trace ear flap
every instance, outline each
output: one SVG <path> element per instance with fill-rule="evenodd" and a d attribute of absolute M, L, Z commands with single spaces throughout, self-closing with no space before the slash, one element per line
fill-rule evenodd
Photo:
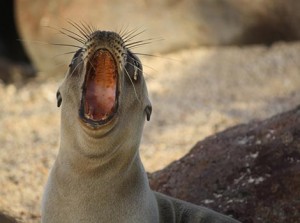
<path fill-rule="evenodd" d="M 152 105 L 150 104 L 151 105 L 147 105 L 145 109 L 147 120 L 148 121 L 150 121 L 150 119 L 152 111 Z"/>
<path fill-rule="evenodd" d="M 60 91 L 58 90 L 56 94 L 57 103 L 57 107 L 60 107 L 62 102 L 62 99 Z"/>

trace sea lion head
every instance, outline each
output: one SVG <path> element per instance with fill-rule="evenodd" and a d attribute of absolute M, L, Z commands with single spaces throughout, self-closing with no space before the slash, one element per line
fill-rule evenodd
<path fill-rule="evenodd" d="M 121 143 L 130 142 L 139 144 L 145 116 L 149 121 L 152 108 L 149 99 L 141 62 L 137 56 L 130 50 L 126 41 L 118 34 L 114 32 L 100 31 L 95 31 L 86 36 L 86 40 L 81 48 L 75 54 L 69 66 L 69 69 L 63 82 L 57 92 L 57 104 L 61 107 L 62 137 L 69 137 L 69 140 L 82 140 L 76 144 L 92 150 L 100 145 L 103 147 L 118 147 L 112 142 Z"/>

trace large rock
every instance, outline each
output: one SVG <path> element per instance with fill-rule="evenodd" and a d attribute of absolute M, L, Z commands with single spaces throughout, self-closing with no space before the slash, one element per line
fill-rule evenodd
<path fill-rule="evenodd" d="M 204 205 L 234 217 L 245 223 L 258 223 L 265 222 L 280 223 L 285 222 L 294 223 L 299 222 L 300 214 L 300 105 L 298 108 L 263 121 L 259 121 L 244 125 L 239 125 L 208 138 L 196 144 L 188 154 L 179 160 L 174 162 L 164 169 L 149 175 L 151 187 L 155 190 L 200 205 Z"/>
<path fill-rule="evenodd" d="M 7 214 L 2 212 L 1 210 L 0 212 L 0 222 L 3 223 L 17 223 L 18 221 L 17 222 L 16 218 L 13 217 L 8 215 Z"/>

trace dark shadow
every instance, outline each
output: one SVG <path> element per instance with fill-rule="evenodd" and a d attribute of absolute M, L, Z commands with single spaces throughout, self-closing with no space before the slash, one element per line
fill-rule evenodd
<path fill-rule="evenodd" d="M 28 79 L 36 76 L 36 70 L 33 65 L 32 62 L 26 52 L 25 49 L 20 40 L 21 39 L 18 33 L 15 16 L 15 1 L 11 0 L 0 1 L 0 8 L 2 9 L 0 15 L 0 79 L 2 79 L 4 83 L 9 83 L 17 81 L 25 81 Z"/>
<path fill-rule="evenodd" d="M 300 39 L 299 31 L 299 27 L 300 17 L 297 15 L 300 9 L 300 5 L 298 1 L 292 0 L 288 2 L 281 1 L 279 0 L 275 0 L 272 4 L 270 3 L 261 11 L 257 10 L 257 11 L 254 15 L 256 18 L 254 22 L 244 31 L 240 38 L 240 44 L 244 45 L 251 44 L 264 44 L 269 46 L 276 42 L 281 41 L 289 42 L 292 41 L 296 41 Z"/>
<path fill-rule="evenodd" d="M 16 222 L 18 221 L 13 218 L 2 213 L 0 213 L 0 222 L 3 223 L 18 223 Z"/>

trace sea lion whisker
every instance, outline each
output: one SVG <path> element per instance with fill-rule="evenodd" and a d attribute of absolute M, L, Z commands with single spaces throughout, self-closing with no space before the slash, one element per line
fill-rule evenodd
<path fill-rule="evenodd" d="M 148 65 L 143 63 L 143 67 L 146 67 L 156 72 L 158 72 L 158 70 L 157 70 L 152 67 Z M 143 71 L 145 73 L 143 74 L 150 75 L 148 74 Z"/>
<path fill-rule="evenodd" d="M 71 30 L 64 28 L 61 29 L 65 31 L 65 32 L 69 32 L 69 33 L 74 35 L 78 37 L 76 38 L 78 38 L 83 41 L 86 41 L 86 38 L 83 36 L 82 36 L 75 32 Z"/>
<path fill-rule="evenodd" d="M 124 23 L 120 28 L 121 29 L 116 32 L 122 37 L 128 30 L 128 23 L 125 27 Z"/>
<path fill-rule="evenodd" d="M 138 70 L 140 70 L 142 72 L 146 79 L 150 79 L 154 76 L 150 74 L 145 72 L 145 71 L 138 67 L 134 64 L 127 62 L 129 64 L 133 66 L 136 66 Z M 152 67 L 148 65 L 143 63 L 143 67 L 146 67 L 156 72 L 158 72 L 158 70 L 157 70 Z M 137 60 L 133 58 L 132 58 L 135 62 L 139 63 L 141 62 Z"/>
<path fill-rule="evenodd" d="M 130 29 L 129 26 L 129 24 L 128 24 L 124 27 L 124 31 L 123 29 L 122 33 L 119 34 L 123 40 L 123 42 L 127 40 L 126 39 L 130 38 L 131 35 L 135 35 L 133 34 L 138 31 L 141 27 L 138 27 L 134 29 Z"/>
<path fill-rule="evenodd" d="M 33 41 L 21 39 L 15 39 L 18 41 L 27 43 L 31 43 L 43 45 L 52 45 L 61 46 L 70 47 L 83 48 L 80 46 L 70 44 L 58 43 L 45 42 L 39 41 Z"/>
<path fill-rule="evenodd" d="M 152 43 L 153 39 L 144 39 L 142 40 L 135 41 L 133 42 L 129 42 L 126 44 L 125 45 L 126 47 L 136 44 L 140 43 L 149 42 L 151 41 Z"/>
<path fill-rule="evenodd" d="M 166 58 L 158 55 L 156 55 L 143 53 L 135 52 L 136 55 L 144 56 L 153 57 L 162 58 Z"/>
<path fill-rule="evenodd" d="M 59 46 L 68 47 L 72 47 L 80 49 L 83 47 L 81 46 L 79 46 L 71 44 L 57 43 L 44 42 L 38 41 L 31 41 L 19 39 L 16 40 L 19 41 L 28 43 L 32 43 L 44 45 L 52 45 Z M 69 54 L 76 52 L 77 51 L 71 51 L 73 52 L 68 52 L 64 54 L 60 54 L 62 55 Z M 61 55 L 57 55 L 52 58 L 54 58 L 58 56 L 59 56 Z"/>
<path fill-rule="evenodd" d="M 157 55 L 143 53 L 135 52 L 136 55 L 150 57 L 159 58 L 167 60 L 176 62 L 180 62 L 180 60 L 168 57 Z"/>
<path fill-rule="evenodd" d="M 88 22 L 85 22 L 91 31 L 91 33 L 93 33 L 97 31 L 98 29 L 98 28 L 92 25 L 87 23 Z"/>
<path fill-rule="evenodd" d="M 125 33 L 124 31 L 124 34 L 120 37 L 124 40 L 123 41 L 125 41 L 125 39 L 129 37 L 132 33 L 136 32 L 138 28 L 137 28 L 130 30 L 129 31 L 129 27 L 128 26 L 126 27 L 128 30 L 127 29 Z"/>
<path fill-rule="evenodd" d="M 126 72 L 125 73 L 129 79 L 133 87 L 134 92 L 137 100 L 138 100 L 139 103 L 141 103 L 141 102 L 138 96 L 136 89 L 132 80 L 128 72 L 124 66 L 124 69 L 122 69 Z"/>
<path fill-rule="evenodd" d="M 18 41 L 26 43 L 29 43 L 32 44 L 30 43 L 35 44 L 46 45 L 50 45 L 52 44 L 48 42 L 36 41 L 29 40 L 19 39 L 15 39 Z"/>
<path fill-rule="evenodd" d="M 134 34 L 133 32 L 132 36 L 128 36 L 130 37 L 124 39 L 124 43 L 128 42 L 133 39 L 139 35 L 140 35 L 146 31 L 146 29 L 143 30 L 139 32 Z"/>
<path fill-rule="evenodd" d="M 92 63 L 91 63 L 89 59 L 88 61 L 88 55 L 86 55 L 83 59 L 83 61 L 87 60 L 87 61 L 91 66 L 94 70 L 95 72 L 96 70 L 96 69 Z"/>
<path fill-rule="evenodd" d="M 161 41 L 165 39 L 159 38 L 147 38 L 149 39 L 145 39 L 133 42 L 130 42 L 126 44 L 126 47 L 132 48 L 136 46 L 146 45 L 151 44 L 154 42 Z"/>
<path fill-rule="evenodd" d="M 99 28 L 93 25 L 94 24 L 89 24 L 89 26 L 90 26 L 92 31 L 94 32 L 98 30 Z"/>
<path fill-rule="evenodd" d="M 66 33 L 62 31 L 59 31 L 60 33 L 66 36 L 79 42 L 80 43 L 84 44 L 85 42 L 85 40 L 79 39 L 79 38 Z"/>
<path fill-rule="evenodd" d="M 58 28 L 50 26 L 43 26 L 45 27 L 56 31 L 60 34 L 62 34 L 71 38 L 81 43 L 83 43 L 87 40 L 82 36 L 81 36 L 78 34 L 72 31 L 65 28 Z M 75 38 L 73 37 L 78 36 Z M 67 33 L 68 32 L 70 33 Z M 73 36 L 74 35 L 76 36 Z"/>
<path fill-rule="evenodd" d="M 157 72 L 159 71 L 150 66 L 144 63 L 143 62 L 143 67 L 146 67 L 156 72 Z M 144 71 L 140 69 L 144 74 L 148 75 L 150 75 L 144 72 Z M 134 61 L 139 62 L 139 61 L 133 58 L 132 58 Z M 132 65 L 134 64 L 128 63 Z M 154 54 L 153 56 L 155 56 Z"/>
<path fill-rule="evenodd" d="M 86 22 L 80 21 L 80 23 L 83 28 L 86 32 L 86 33 L 89 37 L 91 34 L 91 33 L 95 32 L 89 27 L 91 26 L 88 26 Z"/>
<path fill-rule="evenodd" d="M 145 72 L 145 71 L 140 68 L 134 64 L 133 64 L 129 62 L 126 62 L 129 64 L 136 67 L 136 68 L 144 74 L 150 76 L 150 74 L 146 73 Z M 154 71 L 158 71 L 153 68 L 144 64 L 143 65 L 143 66 L 153 70 Z M 134 61 L 138 62 L 138 61 L 132 58 Z"/>
<path fill-rule="evenodd" d="M 54 56 L 53 59 L 58 57 L 61 56 L 68 55 L 69 54 L 73 54 L 77 52 L 78 51 L 69 51 L 71 52 L 67 52 L 60 54 Z M 77 58 L 77 57 L 76 56 L 76 58 Z"/>
<path fill-rule="evenodd" d="M 71 77 L 73 74 L 79 66 L 80 65 L 83 63 L 83 59 L 81 62 L 76 65 L 74 69 L 70 74 Z"/>
<path fill-rule="evenodd" d="M 134 67 L 138 70 L 142 72 L 143 74 L 148 75 L 150 74 L 145 73 L 142 69 L 137 66 L 136 65 L 129 62 L 127 62 L 128 64 Z M 135 59 L 134 61 L 136 61 Z"/>
<path fill-rule="evenodd" d="M 50 45 L 61 46 L 68 47 L 72 47 L 79 48 L 79 49 L 83 47 L 81 46 L 79 46 L 71 44 L 57 43 L 49 43 Z"/>
<path fill-rule="evenodd" d="M 132 63 L 128 62 L 127 61 L 128 64 L 134 66 L 132 67 L 136 67 L 139 71 L 143 72 L 143 70 L 136 65 Z M 136 61 L 138 60 L 133 60 Z"/>
<path fill-rule="evenodd" d="M 87 60 L 90 65 L 91 65 L 94 70 L 95 72 L 96 70 L 96 69 L 92 63 L 91 64 L 90 60 Z"/>
<path fill-rule="evenodd" d="M 142 27 L 143 26 L 139 27 L 138 27 L 132 30 L 130 30 L 124 34 L 125 35 L 120 37 L 124 40 L 122 41 L 125 41 L 129 38 L 131 38 L 131 36 L 136 34 L 136 32 L 138 32 Z"/>
<path fill-rule="evenodd" d="M 93 25 L 92 23 L 91 26 L 93 29 L 95 33 L 98 29 L 99 31 L 99 28 L 98 27 Z"/>
<path fill-rule="evenodd" d="M 127 47 L 128 49 L 132 49 L 137 48 L 141 46 L 148 45 L 152 43 L 153 42 L 144 42 L 146 43 L 142 43 L 134 45 Z"/>
<path fill-rule="evenodd" d="M 63 66 L 66 66 L 66 62 L 63 62 L 55 64 L 55 66 L 53 67 L 53 71 L 54 70 Z"/>
<path fill-rule="evenodd" d="M 83 23 L 83 21 L 82 23 L 81 21 L 77 23 L 77 25 L 80 29 L 81 27 L 81 29 L 85 34 L 85 35 L 89 37 L 91 33 L 88 29 Z"/>
<path fill-rule="evenodd" d="M 68 20 L 68 23 L 72 26 L 78 31 L 88 40 L 89 39 L 89 35 L 84 31 L 86 30 L 82 30 L 84 29 L 78 24 L 70 20 Z"/>
<path fill-rule="evenodd" d="M 144 44 L 144 45 L 152 43 L 152 40 L 151 42 L 149 38 L 149 41 L 145 40 L 142 40 L 129 43 L 125 45 L 127 48 L 128 48 L 141 45 Z"/>

